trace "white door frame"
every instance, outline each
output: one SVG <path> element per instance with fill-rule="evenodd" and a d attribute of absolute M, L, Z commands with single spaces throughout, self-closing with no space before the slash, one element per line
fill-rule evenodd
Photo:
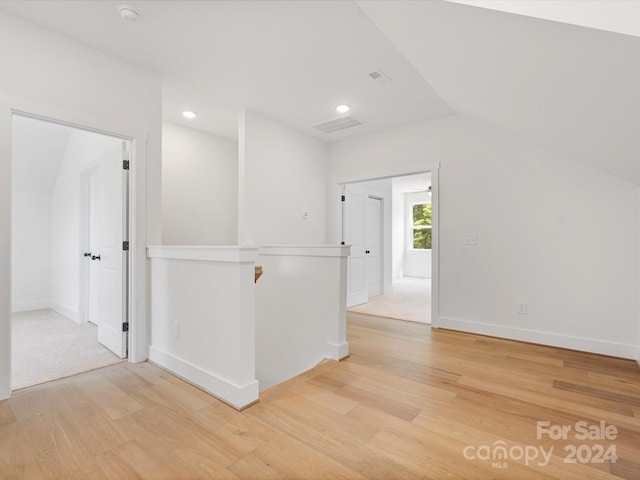
<path fill-rule="evenodd" d="M 427 173 L 431 173 L 432 198 L 432 253 L 431 280 L 432 284 L 431 297 L 431 327 L 436 328 L 440 327 L 439 314 L 439 171 L 440 165 L 436 163 L 408 169 L 395 171 L 393 166 L 388 170 L 378 176 L 370 176 L 355 174 L 347 178 L 341 178 L 334 182 L 335 190 L 335 196 L 334 211 L 337 212 L 337 221 L 336 228 L 337 236 L 336 240 L 338 244 L 342 241 L 344 229 L 341 198 L 343 185 L 350 183 L 363 182 L 397 177 L 418 174 Z"/>
<path fill-rule="evenodd" d="M 138 154 L 146 155 L 146 144 L 147 132 L 136 132 L 135 136 L 119 133 L 96 127 L 90 126 L 91 121 L 81 115 L 76 123 L 58 118 L 59 111 L 51 112 L 40 105 L 10 97 L 0 96 L 0 112 L 4 113 L 0 118 L 0 149 L 6 153 L 6 165 L 0 165 L 0 173 L 8 173 L 2 183 L 5 199 L 8 199 L 7 205 L 11 205 L 12 186 L 10 173 L 13 156 L 11 149 L 11 138 L 13 127 L 12 118 L 17 115 L 88 131 L 112 137 L 129 143 L 130 176 L 128 186 L 129 207 L 128 212 L 128 225 L 130 248 L 128 257 L 127 274 L 128 295 L 127 316 L 130 325 L 128 339 L 129 362 L 139 362 L 147 359 L 146 294 L 146 232 L 140 236 L 143 242 L 139 242 L 136 233 L 140 230 L 137 219 L 141 214 L 143 221 L 146 215 L 146 203 L 136 207 L 136 199 L 140 196 L 136 187 L 136 173 L 139 168 L 142 175 L 146 174 L 145 162 L 137 163 Z M 8 238 L 0 238 L 0 267 L 6 272 L 0 281 L 7 282 L 10 287 L 0 296 L 0 300 L 6 300 L 5 310 L 0 312 L 0 333 L 6 333 L 0 346 L 0 400 L 11 396 L 11 279 L 11 211 L 9 206 L 9 212 L 0 211 L 0 222 L 8 224 Z M 75 116 L 68 112 L 64 112 L 66 117 Z M 141 144 L 136 138 L 142 138 Z M 141 225 L 144 229 L 144 220 Z"/>
<path fill-rule="evenodd" d="M 83 109 L 77 106 L 66 107 L 57 103 L 39 101 L 36 96 L 28 97 L 0 92 L 0 400 L 11 397 L 11 198 L 12 118 L 15 113 L 48 120 L 64 119 L 65 124 L 130 140 L 132 144 L 130 179 L 130 210 L 132 217 L 130 221 L 130 264 L 131 268 L 130 303 L 131 320 L 129 361 L 133 363 L 146 360 L 148 356 L 148 283 L 146 249 L 148 243 L 159 241 L 158 204 L 149 202 L 159 200 L 157 187 L 159 171 L 155 156 L 159 155 L 159 125 L 145 123 L 136 118 L 131 119 L 124 109 L 117 118 L 112 112 L 102 114 L 91 108 Z"/>

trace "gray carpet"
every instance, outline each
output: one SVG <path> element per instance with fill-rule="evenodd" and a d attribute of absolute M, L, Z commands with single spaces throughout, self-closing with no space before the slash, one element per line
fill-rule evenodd
<path fill-rule="evenodd" d="M 51 310 L 47 309 L 12 314 L 12 389 L 14 390 L 73 375 L 120 362 L 120 358 L 97 342 L 97 327 L 91 323 L 79 324 Z"/>

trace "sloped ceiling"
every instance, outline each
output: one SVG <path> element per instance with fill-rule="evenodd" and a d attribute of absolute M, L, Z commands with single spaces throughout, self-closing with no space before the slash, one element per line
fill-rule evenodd
<path fill-rule="evenodd" d="M 392 180 L 392 187 L 394 192 L 402 193 L 415 192 L 424 192 L 431 184 L 431 173 L 424 173 L 420 174 L 410 175 L 405 176 L 395 177 Z"/>
<path fill-rule="evenodd" d="M 640 37 L 640 2 L 633 0 L 590 0 L 586 1 L 566 0 L 445 0 L 445 1 L 463 4 L 505 12 L 550 20 L 564 23 Z"/>
<path fill-rule="evenodd" d="M 12 179 L 14 191 L 45 194 L 51 194 L 56 183 L 59 170 L 64 158 L 72 129 L 70 127 L 17 115 L 12 118 L 12 149 L 13 153 L 12 162 Z"/>
<path fill-rule="evenodd" d="M 640 185 L 640 38 L 545 20 L 446 2 L 375 1 L 356 2 L 369 17 L 455 111 L 473 117 Z"/>

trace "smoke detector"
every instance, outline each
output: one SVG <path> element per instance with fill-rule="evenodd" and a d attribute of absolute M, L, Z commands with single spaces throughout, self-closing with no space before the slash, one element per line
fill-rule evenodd
<path fill-rule="evenodd" d="M 132 8 L 125 5 L 123 5 L 118 8 L 121 18 L 128 23 L 133 23 L 137 21 L 139 16 L 138 12 Z"/>

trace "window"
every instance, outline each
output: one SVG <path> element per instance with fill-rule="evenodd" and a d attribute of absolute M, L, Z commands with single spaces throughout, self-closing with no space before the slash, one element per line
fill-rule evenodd
<path fill-rule="evenodd" d="M 432 248 L 432 203 L 420 203 L 412 205 L 412 212 L 411 239 L 412 248 L 419 250 L 427 250 Z"/>

